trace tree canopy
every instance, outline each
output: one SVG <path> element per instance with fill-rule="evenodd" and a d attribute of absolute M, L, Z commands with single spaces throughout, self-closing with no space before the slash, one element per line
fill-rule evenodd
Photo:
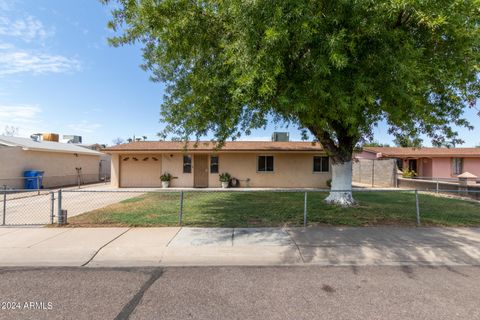
<path fill-rule="evenodd" d="M 217 140 L 222 141 L 267 125 L 268 118 L 296 126 L 315 136 L 330 153 L 335 164 L 350 161 L 355 145 L 371 137 L 373 126 L 383 120 L 388 124 L 390 133 L 398 137 L 426 135 L 435 143 L 454 140 L 458 137 L 451 125 L 470 127 L 469 122 L 462 117 L 463 110 L 474 103 L 480 94 L 479 68 L 480 52 L 480 0 L 279 0 L 274 2 L 265 0 L 103 0 L 113 6 L 110 25 L 118 34 L 109 41 L 115 46 L 139 42 L 143 45 L 144 69 L 150 71 L 152 80 L 166 83 L 166 93 L 162 105 L 162 120 L 168 123 L 165 132 L 187 139 L 213 133 Z"/>
<path fill-rule="evenodd" d="M 418 136 L 412 137 L 404 136 L 400 136 L 394 139 L 394 144 L 398 147 L 412 147 L 417 148 L 422 147 L 422 144 L 423 140 L 419 137 Z"/>

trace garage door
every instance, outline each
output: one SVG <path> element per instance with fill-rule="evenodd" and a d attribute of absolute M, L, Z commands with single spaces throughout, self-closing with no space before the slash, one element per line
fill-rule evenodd
<path fill-rule="evenodd" d="M 120 161 L 121 161 L 120 186 L 123 187 L 160 187 L 161 185 L 160 176 L 162 171 L 161 160 L 161 156 L 157 155 L 122 155 Z"/>

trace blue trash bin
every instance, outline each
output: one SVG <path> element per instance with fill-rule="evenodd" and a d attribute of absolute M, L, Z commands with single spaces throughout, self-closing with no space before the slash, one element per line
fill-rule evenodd
<path fill-rule="evenodd" d="M 40 189 L 42 188 L 43 180 L 43 171 L 33 170 L 28 170 L 24 172 L 25 181 L 24 185 L 25 189 Z"/>

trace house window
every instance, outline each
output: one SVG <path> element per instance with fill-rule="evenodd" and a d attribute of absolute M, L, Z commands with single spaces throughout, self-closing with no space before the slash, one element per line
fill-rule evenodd
<path fill-rule="evenodd" d="M 211 156 L 210 159 L 210 173 L 218 173 L 219 171 L 219 157 L 217 156 Z"/>
<path fill-rule="evenodd" d="M 399 158 L 397 158 L 396 161 L 397 166 L 398 170 L 403 171 L 403 159 Z"/>
<path fill-rule="evenodd" d="M 313 159 L 313 172 L 329 172 L 329 157 L 325 156 L 314 156 Z"/>
<path fill-rule="evenodd" d="M 452 171 L 453 175 L 458 175 L 462 174 L 463 170 L 463 158 L 452 158 Z"/>
<path fill-rule="evenodd" d="M 191 173 L 192 169 L 192 157 L 189 155 L 184 155 L 183 158 L 183 173 Z"/>
<path fill-rule="evenodd" d="M 259 156 L 258 158 L 257 171 L 260 172 L 273 172 L 274 170 L 274 157 L 272 156 Z"/>

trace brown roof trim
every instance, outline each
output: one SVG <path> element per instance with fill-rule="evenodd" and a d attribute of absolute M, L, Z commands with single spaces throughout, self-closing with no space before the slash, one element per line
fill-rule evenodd
<path fill-rule="evenodd" d="M 381 154 L 381 157 L 397 157 L 401 158 L 406 157 L 480 157 L 480 148 L 441 148 L 429 147 L 413 148 L 391 147 L 367 147 L 363 148 L 363 152 L 364 151 L 377 154 Z"/>
<path fill-rule="evenodd" d="M 198 142 L 197 146 L 193 148 L 194 142 L 188 142 L 193 146 L 189 148 L 185 148 L 185 142 L 167 141 L 141 141 L 139 142 L 133 142 L 103 149 L 106 152 L 135 152 L 139 151 L 146 152 L 323 152 L 324 150 L 319 143 L 305 142 L 281 142 L 259 141 L 242 141 L 226 142 L 222 148 L 216 149 L 213 143 L 209 142 Z"/>

